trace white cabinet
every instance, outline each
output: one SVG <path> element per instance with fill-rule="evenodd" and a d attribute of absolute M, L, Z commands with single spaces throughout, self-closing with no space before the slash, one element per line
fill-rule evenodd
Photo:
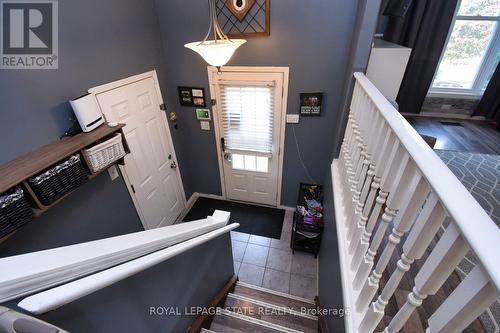
<path fill-rule="evenodd" d="M 395 100 L 398 94 L 400 87 L 408 62 L 412 49 L 376 38 L 374 42 L 370 57 L 366 75 L 369 79 L 382 93 L 388 100 L 393 101 Z"/>

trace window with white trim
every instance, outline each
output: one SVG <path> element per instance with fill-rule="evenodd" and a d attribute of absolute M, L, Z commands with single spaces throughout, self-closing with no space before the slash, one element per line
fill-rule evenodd
<path fill-rule="evenodd" d="M 500 0 L 459 0 L 446 45 L 444 50 L 430 90 L 431 94 L 451 94 L 482 95 L 500 59 Z"/>

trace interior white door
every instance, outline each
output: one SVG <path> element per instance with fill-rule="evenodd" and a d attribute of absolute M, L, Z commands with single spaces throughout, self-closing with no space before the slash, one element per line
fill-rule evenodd
<path fill-rule="evenodd" d="M 282 98 L 284 79 L 281 73 L 227 72 L 213 74 L 211 81 L 215 83 L 216 107 L 218 126 L 218 138 L 221 144 L 220 158 L 222 162 L 226 199 L 250 202 L 274 206 L 278 205 L 279 163 L 281 126 Z"/>
<path fill-rule="evenodd" d="M 123 129 L 131 152 L 125 158 L 125 164 L 122 168 L 137 209 L 145 228 L 149 229 L 172 224 L 180 214 L 185 207 L 185 202 L 182 197 L 181 184 L 174 150 L 165 118 L 164 111 L 160 110 L 160 102 L 153 78 L 150 77 L 97 94 L 95 95 L 107 121 L 127 124 Z"/>

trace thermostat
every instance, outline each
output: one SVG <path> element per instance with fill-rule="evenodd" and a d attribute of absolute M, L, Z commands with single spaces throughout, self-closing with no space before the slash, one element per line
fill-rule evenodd
<path fill-rule="evenodd" d="M 211 120 L 210 110 L 208 109 L 196 109 L 196 115 L 198 120 Z"/>

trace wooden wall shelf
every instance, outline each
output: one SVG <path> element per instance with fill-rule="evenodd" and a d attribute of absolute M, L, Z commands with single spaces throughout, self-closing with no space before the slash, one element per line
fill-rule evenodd
<path fill-rule="evenodd" d="M 122 132 L 123 124 L 119 124 L 113 127 L 104 124 L 91 132 L 78 134 L 72 137 L 67 137 L 53 142 L 43 146 L 20 157 L 1 166 L 0 167 L 0 194 L 11 188 L 21 183 L 31 177 L 41 172 L 60 161 L 72 155 L 117 132 Z M 128 154 L 128 147 L 124 144 L 125 149 Z"/>
<path fill-rule="evenodd" d="M 89 174 L 88 179 L 89 181 L 115 164 L 124 164 L 124 158 L 119 159 L 103 169 L 95 173 L 91 172 L 85 159 L 82 154 L 83 150 L 109 138 L 116 133 L 122 133 L 122 142 L 126 153 L 130 153 L 123 131 L 124 124 L 119 124 L 112 127 L 107 124 L 104 124 L 91 132 L 78 134 L 72 137 L 67 137 L 53 142 L 43 146 L 20 157 L 1 166 L 0 167 L 0 194 L 14 187 L 18 186 L 23 189 L 27 198 L 31 203 L 35 218 L 43 214 L 49 209 L 62 201 L 74 191 L 69 192 L 50 205 L 43 205 L 37 197 L 29 184 L 28 179 L 38 174 L 64 160 L 76 153 L 80 153 L 82 162 L 86 168 Z"/>

